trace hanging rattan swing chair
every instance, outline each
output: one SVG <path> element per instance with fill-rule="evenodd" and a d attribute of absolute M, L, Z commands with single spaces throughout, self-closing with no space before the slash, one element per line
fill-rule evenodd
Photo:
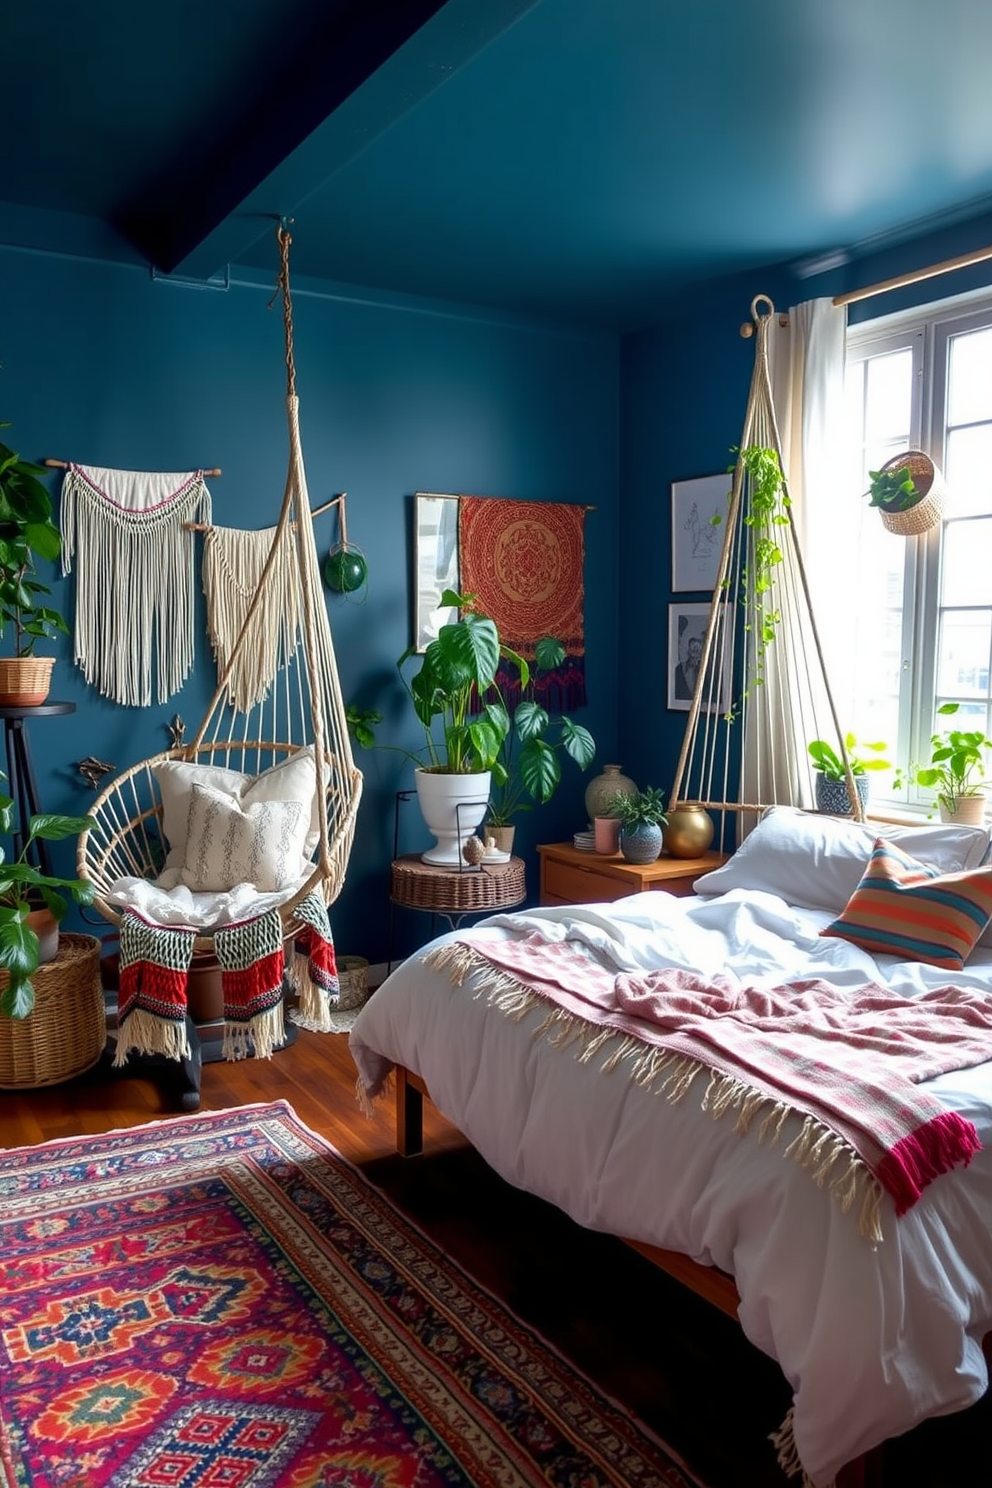
<path fill-rule="evenodd" d="M 362 775 L 355 766 L 321 582 L 301 445 L 295 375 L 289 265 L 290 234 L 282 222 L 277 231 L 281 261 L 279 281 L 285 329 L 289 458 L 285 492 L 269 552 L 237 638 L 219 674 L 216 690 L 192 743 L 162 752 L 129 768 L 104 789 L 90 810 L 96 824 L 79 838 L 77 874 L 93 884 L 95 908 L 112 924 L 120 926 L 123 907 L 114 887 L 127 878 L 158 879 L 169 846 L 163 828 L 163 802 L 155 767 L 166 761 L 216 765 L 251 777 L 280 764 L 308 745 L 313 750 L 316 782 L 327 782 L 322 794 L 318 786 L 314 826 L 319 825 L 319 843 L 311 857 L 312 870 L 278 905 L 286 939 L 303 929 L 293 912 L 315 890 L 329 906 L 343 888 L 362 787 Z M 252 624 L 265 601 L 267 582 L 288 559 L 295 570 L 299 635 L 288 660 L 248 706 L 234 681 L 241 652 L 258 644 L 259 628 Z M 213 930 L 204 928 L 195 937 L 194 952 L 213 952 Z M 271 636 L 273 657 L 285 655 L 278 636 Z"/>

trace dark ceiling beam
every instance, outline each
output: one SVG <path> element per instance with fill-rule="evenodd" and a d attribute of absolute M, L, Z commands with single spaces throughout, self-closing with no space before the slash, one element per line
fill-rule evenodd
<path fill-rule="evenodd" d="M 223 270 L 263 236 L 271 234 L 275 219 L 291 216 L 303 200 L 393 123 L 540 0 L 412 0 L 351 0 L 333 10 L 316 37 L 310 35 L 291 75 L 275 79 L 259 94 L 247 118 L 234 121 L 230 130 L 193 161 L 187 153 L 120 214 L 114 224 L 159 272 L 206 279 Z"/>

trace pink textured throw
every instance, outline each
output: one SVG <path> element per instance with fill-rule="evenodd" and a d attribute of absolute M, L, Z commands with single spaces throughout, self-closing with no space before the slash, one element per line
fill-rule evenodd
<path fill-rule="evenodd" d="M 608 971 L 572 942 L 546 940 L 536 934 L 498 941 L 469 933 L 434 954 L 435 964 L 457 966 L 458 947 L 502 972 L 501 993 L 507 1011 L 522 1010 L 521 993 L 554 1004 L 559 1030 L 569 1018 L 691 1061 L 730 1081 L 736 1097 L 727 1103 L 736 1110 L 751 1092 L 760 1103 L 797 1112 L 842 1137 L 894 1200 L 897 1213 L 904 1214 L 934 1177 L 970 1160 L 981 1145 L 974 1125 L 918 1087 L 921 1081 L 992 1059 L 992 998 L 953 985 L 906 1000 L 873 983 L 851 993 L 814 979 L 771 988 L 736 985 L 729 977 L 704 978 L 676 967 L 638 975 Z"/>

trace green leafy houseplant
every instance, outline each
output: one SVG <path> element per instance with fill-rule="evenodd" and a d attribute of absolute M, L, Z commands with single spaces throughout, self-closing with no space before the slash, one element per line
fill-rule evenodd
<path fill-rule="evenodd" d="M 31 978 L 40 965 L 40 944 L 37 932 L 28 922 L 28 914 L 44 906 L 57 924 L 68 909 L 67 894 L 78 904 L 92 903 L 93 889 L 89 881 L 45 875 L 27 860 L 28 847 L 36 840 L 56 841 L 76 836 L 97 824 L 90 815 L 79 818 L 52 814 L 37 814 L 30 819 L 24 848 L 16 860 L 9 861 L 0 844 L 0 969 L 7 973 L 7 984 L 0 995 L 0 1015 L 24 1019 L 33 1010 L 35 995 Z M 10 834 L 14 807 L 11 797 L 0 795 L 0 834 Z"/>
<path fill-rule="evenodd" d="M 922 493 L 917 490 L 908 466 L 898 470 L 869 470 L 869 505 L 891 512 L 907 510 L 919 501 Z"/>
<path fill-rule="evenodd" d="M 652 825 L 662 826 L 666 824 L 668 819 L 665 809 L 664 790 L 647 786 L 631 794 L 616 794 L 609 803 L 609 814 L 620 821 L 621 832 Z"/>
<path fill-rule="evenodd" d="M 527 687 L 531 670 L 525 659 L 501 643 L 495 623 L 474 609 L 474 597 L 446 589 L 440 597 L 439 607 L 456 607 L 462 612 L 459 619 L 444 625 L 422 655 L 411 646 L 398 658 L 397 668 L 425 734 L 425 751 L 415 758 L 422 769 L 435 773 L 468 774 L 497 771 L 501 750 L 511 726 L 503 701 L 484 702 L 485 694 L 494 687 L 500 659 L 509 660 L 518 670 L 522 692 Z M 405 665 L 416 656 L 421 662 L 419 669 L 408 679 Z M 481 711 L 474 711 L 475 703 L 481 703 Z"/>
<path fill-rule="evenodd" d="M 25 461 L 4 443 L 0 442 L 0 638 L 9 626 L 13 628 L 15 657 L 30 657 L 37 640 L 69 633 L 69 626 L 58 611 L 38 601 L 51 591 L 35 577 L 35 559 L 53 560 L 60 555 L 62 538 L 53 518 L 52 498 L 40 479 L 46 473 L 43 468 Z M 7 428 L 10 424 L 0 423 L 0 428 Z"/>
<path fill-rule="evenodd" d="M 498 757 L 492 768 L 494 790 L 487 812 L 487 819 L 492 826 L 508 826 L 516 814 L 551 799 L 561 782 L 561 762 L 559 756 L 562 751 L 585 770 L 595 757 L 595 744 L 590 732 L 564 715 L 553 717 L 532 698 L 524 697 L 518 704 L 511 719 L 507 713 L 507 727 Z M 566 653 L 561 640 L 546 636 L 536 646 L 534 673 L 553 670 L 564 661 Z"/>
<path fill-rule="evenodd" d="M 866 742 L 859 746 L 853 733 L 848 733 L 843 740 L 852 775 L 858 776 L 870 771 L 883 771 L 892 767 L 883 756 L 887 746 L 884 742 Z M 829 780 L 844 781 L 846 777 L 842 756 L 826 741 L 817 739 L 809 743 L 808 751 L 818 770 Z M 867 756 L 857 753 L 859 749 L 873 752 Z"/>
<path fill-rule="evenodd" d="M 986 750 L 992 749 L 992 739 L 987 738 L 982 730 L 952 730 L 931 734 L 931 757 L 928 765 L 911 764 L 905 772 L 897 771 L 894 783 L 897 790 L 903 786 L 916 784 L 936 792 L 938 802 L 946 811 L 953 812 L 958 798 L 980 796 L 989 783 L 984 777 L 986 766 Z M 952 716 L 959 712 L 959 703 L 944 703 L 937 710 L 939 716 Z"/>

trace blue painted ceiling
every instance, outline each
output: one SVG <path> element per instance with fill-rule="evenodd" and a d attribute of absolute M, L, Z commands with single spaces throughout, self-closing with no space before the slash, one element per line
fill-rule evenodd
<path fill-rule="evenodd" d="M 705 282 L 769 263 L 801 263 L 838 251 L 852 255 L 992 209 L 992 5 L 983 0 L 546 0 L 163 0 L 151 7 L 128 0 L 10 0 L 0 16 L 0 241 L 46 250 L 106 254 L 197 279 L 244 267 L 274 273 L 273 221 L 293 217 L 293 274 L 624 329 L 644 324 Z"/>

